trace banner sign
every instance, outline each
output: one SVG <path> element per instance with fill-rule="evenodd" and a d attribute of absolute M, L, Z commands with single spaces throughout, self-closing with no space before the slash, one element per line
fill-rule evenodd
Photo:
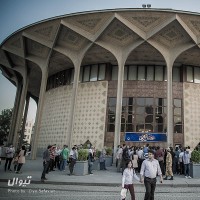
<path fill-rule="evenodd" d="M 164 133 L 143 133 L 139 132 L 141 133 L 135 132 L 126 132 L 125 135 L 125 141 L 136 142 L 167 142 L 167 135 Z"/>

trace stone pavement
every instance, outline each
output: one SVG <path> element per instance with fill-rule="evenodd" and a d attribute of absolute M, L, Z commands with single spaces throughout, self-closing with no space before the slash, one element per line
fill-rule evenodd
<path fill-rule="evenodd" d="M 117 173 L 116 170 L 115 166 L 108 167 L 106 171 L 95 170 L 93 171 L 94 175 L 77 176 L 73 175 L 74 176 L 68 176 L 69 170 L 68 171 L 68 166 L 66 166 L 66 170 L 65 172 L 61 172 L 58 170 L 51 172 L 45 176 L 49 179 L 44 183 L 48 184 L 61 185 L 80 185 L 103 186 L 120 186 L 121 184 L 121 177 L 122 179 L 121 173 Z M 0 167 L 0 182 L 8 182 L 8 180 L 13 180 L 13 178 L 17 178 L 25 180 L 28 176 L 32 176 L 31 183 L 41 184 L 39 183 L 41 183 L 40 179 L 43 167 L 42 164 L 42 158 L 38 158 L 35 160 L 29 160 L 27 159 L 25 164 L 22 168 L 22 174 L 17 174 L 13 172 L 4 172 L 4 167 L 5 161 L 2 161 Z M 162 184 L 158 182 L 157 185 L 159 187 L 167 186 L 170 187 L 200 187 L 200 179 L 187 179 L 182 175 L 175 175 L 173 181 L 168 180 L 163 182 Z M 142 184 L 134 180 L 134 183 L 138 186 L 142 185 Z M 13 170 L 13 165 L 12 168 Z"/>

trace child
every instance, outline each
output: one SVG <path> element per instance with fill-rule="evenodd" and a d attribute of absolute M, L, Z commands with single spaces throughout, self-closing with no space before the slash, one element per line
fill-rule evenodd
<path fill-rule="evenodd" d="M 126 167 L 123 173 L 122 182 L 122 188 L 124 188 L 130 191 L 131 197 L 132 200 L 135 200 L 135 196 L 133 182 L 133 178 L 134 178 L 138 181 L 140 181 L 139 177 L 137 176 L 133 167 L 132 161 L 130 160 L 126 163 Z M 125 200 L 125 197 L 123 197 L 123 200 Z"/>

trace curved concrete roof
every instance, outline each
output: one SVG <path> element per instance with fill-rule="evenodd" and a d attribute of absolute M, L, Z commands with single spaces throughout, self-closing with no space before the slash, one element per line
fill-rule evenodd
<path fill-rule="evenodd" d="M 12 34 L 6 39 L 2 43 L 0 47 L 0 66 L 5 76 L 14 82 L 21 77 L 25 77 L 27 71 L 30 77 L 28 91 L 34 96 L 38 98 L 42 73 L 48 66 L 48 72 L 49 76 L 63 70 L 74 67 L 74 63 L 76 63 L 77 59 L 82 59 L 82 65 L 109 62 L 113 64 L 118 64 L 118 54 L 128 50 L 129 54 L 126 60 L 126 64 L 147 64 L 165 64 L 169 57 L 175 60 L 175 65 L 180 66 L 183 64 L 188 65 L 195 65 L 199 66 L 199 59 L 200 53 L 199 49 L 200 29 L 200 17 L 199 13 L 195 13 L 166 9 L 119 9 L 113 10 L 106 10 L 94 11 L 64 15 L 52 18 L 35 23 L 21 29 Z"/>

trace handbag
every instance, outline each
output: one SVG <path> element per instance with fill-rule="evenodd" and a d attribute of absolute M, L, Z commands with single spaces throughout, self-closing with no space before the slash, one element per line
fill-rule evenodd
<path fill-rule="evenodd" d="M 126 188 L 122 188 L 121 193 L 121 199 L 122 199 L 126 198 L 127 190 Z"/>
<path fill-rule="evenodd" d="M 91 162 L 95 162 L 95 158 L 93 156 L 91 159 Z"/>
<path fill-rule="evenodd" d="M 70 156 L 67 162 L 68 164 L 72 162 L 72 158 Z"/>

